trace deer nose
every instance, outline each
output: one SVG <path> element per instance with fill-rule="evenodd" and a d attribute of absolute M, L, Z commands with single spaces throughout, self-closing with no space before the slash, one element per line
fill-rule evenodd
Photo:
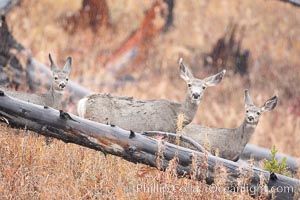
<path fill-rule="evenodd" d="M 66 84 L 63 82 L 59 84 L 59 87 L 63 89 L 65 88 Z"/>
<path fill-rule="evenodd" d="M 254 119 L 254 117 L 253 116 L 249 116 L 248 119 L 249 121 L 253 121 Z"/>
<path fill-rule="evenodd" d="M 192 95 L 194 99 L 199 99 L 200 98 L 200 94 L 198 93 L 193 93 Z"/>

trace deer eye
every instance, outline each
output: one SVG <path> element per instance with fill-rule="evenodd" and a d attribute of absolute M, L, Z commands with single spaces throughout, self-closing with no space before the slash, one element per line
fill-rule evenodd
<path fill-rule="evenodd" d="M 204 86 L 201 88 L 204 90 L 207 88 Z"/>
<path fill-rule="evenodd" d="M 188 87 L 191 87 L 193 85 L 189 84 L 188 83 Z"/>
<path fill-rule="evenodd" d="M 258 112 L 255 114 L 259 115 L 262 113 Z"/>
<path fill-rule="evenodd" d="M 55 76 L 54 79 L 57 80 L 58 80 L 58 77 Z"/>
<path fill-rule="evenodd" d="M 246 110 L 246 113 L 249 113 L 249 110 Z"/>
<path fill-rule="evenodd" d="M 66 78 L 66 82 L 67 81 L 70 79 Z"/>

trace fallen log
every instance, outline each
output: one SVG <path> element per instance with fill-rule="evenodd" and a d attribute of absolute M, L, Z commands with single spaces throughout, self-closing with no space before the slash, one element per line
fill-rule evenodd
<path fill-rule="evenodd" d="M 0 15 L 5 15 L 11 11 L 14 7 L 19 5 L 20 4 L 20 0 L 1 0 L 0 3 Z"/>
<path fill-rule="evenodd" d="M 260 185 L 261 177 L 266 181 L 267 188 L 275 192 L 277 199 L 291 199 L 296 198 L 295 195 L 299 188 L 300 181 L 295 179 L 276 174 L 270 174 L 269 172 L 247 166 L 241 167 L 237 163 L 213 156 L 204 154 L 196 151 L 181 147 L 168 143 L 161 143 L 156 140 L 131 131 L 127 131 L 113 125 L 106 125 L 87 120 L 66 112 L 21 101 L 5 95 L 3 91 L 0 91 L 0 117 L 11 126 L 31 130 L 43 135 L 56 138 L 68 143 L 73 143 L 110 154 L 121 157 L 126 160 L 135 163 L 141 163 L 155 167 L 161 170 L 165 170 L 172 159 L 176 158 L 178 163 L 176 171 L 179 176 L 190 176 L 194 174 L 196 179 L 201 180 L 205 179 L 208 184 L 212 184 L 218 175 L 215 170 L 216 166 L 221 166 L 227 171 L 228 175 L 226 178 L 226 185 L 225 189 L 236 191 L 241 191 L 241 187 L 246 188 L 251 195 L 259 195 L 263 189 Z M 249 182 L 245 185 L 239 185 L 240 180 L 246 172 L 252 175 Z M 196 160 L 196 170 L 191 167 L 193 160 Z M 277 187 L 277 192 L 274 191 Z"/>
<path fill-rule="evenodd" d="M 176 144 L 175 143 L 177 138 L 182 142 L 187 143 L 187 145 L 191 148 L 189 149 L 194 149 L 195 147 L 195 150 L 205 153 L 210 154 L 209 152 L 205 150 L 206 149 L 194 140 L 191 138 L 184 135 L 180 135 L 178 134 L 165 132 L 157 131 L 146 131 L 141 134 L 150 137 L 156 136 L 157 137 L 162 137 L 162 139 L 167 139 L 168 142 L 172 141 L 174 141 L 170 143 Z"/>
<path fill-rule="evenodd" d="M 255 160 L 254 161 L 258 162 L 264 159 L 271 160 L 270 153 L 270 149 L 265 148 L 261 147 L 251 144 L 247 144 L 242 154 L 241 155 L 241 159 L 243 160 L 247 160 L 251 158 Z M 300 159 L 295 158 L 285 154 L 280 153 L 276 153 L 276 160 L 282 160 L 285 156 L 286 158 L 286 162 L 288 166 L 290 171 L 294 174 L 296 174 L 297 173 L 299 169 Z"/>
<path fill-rule="evenodd" d="M 283 2 L 289 3 L 294 6 L 299 7 L 300 7 L 300 1 L 298 0 L 279 0 Z"/>
<path fill-rule="evenodd" d="M 156 131 L 147 131 L 141 134 L 151 137 L 160 137 L 165 141 L 175 144 L 177 138 L 178 136 L 179 142 L 180 141 L 179 145 L 187 148 L 192 149 L 210 154 L 210 153 L 206 151 L 204 147 L 191 138 L 187 136 L 183 135 L 179 135 L 179 138 L 178 134 Z M 254 144 L 247 144 L 239 160 L 241 162 L 245 162 L 250 159 L 256 163 L 254 164 L 257 164 L 264 159 L 271 160 L 270 151 L 270 149 L 265 148 L 253 145 Z M 300 159 L 295 158 L 285 154 L 279 153 L 277 153 L 275 158 L 277 159 L 275 160 L 282 160 L 285 156 L 286 158 L 286 162 L 288 166 L 288 170 L 293 174 L 297 174 L 299 168 L 300 160 Z"/>

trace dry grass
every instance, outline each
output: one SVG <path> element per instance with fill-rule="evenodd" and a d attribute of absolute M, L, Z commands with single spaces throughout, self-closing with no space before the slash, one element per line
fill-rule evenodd
<path fill-rule="evenodd" d="M 196 198 L 205 199 L 217 198 L 218 199 L 242 197 L 249 199 L 248 195 L 219 191 L 221 192 L 200 192 L 203 191 L 210 191 L 207 185 L 198 181 L 183 178 L 179 179 L 175 176 L 176 162 L 176 158 L 172 163 L 165 173 L 161 172 L 154 168 L 139 164 L 133 164 L 125 161 L 120 158 L 108 155 L 105 157 L 102 153 L 76 145 L 64 143 L 56 140 L 49 146 L 45 145 L 44 137 L 38 137 L 35 134 L 21 130 L 14 130 L 1 126 L 0 149 L 1 158 L 0 173 L 0 193 L 1 199 L 160 199 L 181 199 L 185 198 L 192 199 Z M 210 190 L 214 191 L 214 187 Z"/>
<path fill-rule="evenodd" d="M 177 61 L 181 55 L 186 64 L 191 67 L 197 77 L 204 77 L 209 75 L 202 66 L 201 54 L 210 51 L 214 43 L 224 32 L 229 22 L 233 20 L 246 29 L 242 47 L 250 50 L 251 58 L 249 69 L 250 87 L 240 76 L 226 76 L 220 85 L 210 89 L 206 92 L 194 122 L 213 127 L 234 127 L 242 123 L 244 114 L 243 91 L 247 86 L 255 103 L 261 104 L 274 94 L 279 95 L 280 101 L 276 109 L 262 116 L 262 118 L 250 142 L 270 148 L 274 143 L 279 151 L 300 158 L 300 117 L 295 114 L 295 109 L 300 110 L 299 105 L 292 107 L 300 98 L 299 58 L 300 46 L 300 12 L 290 5 L 279 1 L 251 0 L 231 0 L 225 1 L 213 0 L 209 1 L 205 0 L 176 1 L 174 26 L 170 32 L 155 39 L 144 63 L 130 63 L 132 71 L 127 71 L 136 79 L 135 83 L 125 85 L 118 89 L 112 89 L 107 86 L 112 80 L 106 76 L 107 70 L 101 67 L 104 62 L 131 32 L 137 28 L 143 19 L 143 12 L 151 5 L 152 1 L 147 2 L 135 0 L 121 1 L 108 1 L 114 28 L 94 35 L 91 30 L 83 30 L 73 35 L 68 35 L 61 27 L 62 17 L 80 7 L 80 0 L 62 0 L 52 1 L 24 0 L 21 7 L 14 10 L 8 17 L 8 22 L 11 26 L 16 39 L 30 49 L 35 57 L 44 63 L 48 63 L 47 55 L 50 51 L 61 64 L 69 54 L 75 59 L 71 79 L 96 92 L 110 92 L 143 99 L 164 98 L 183 102 L 186 88 L 184 81 L 180 80 Z M 206 185 L 192 180 L 175 178 L 171 172 L 162 173 L 142 165 L 135 165 L 111 156 L 104 157 L 101 153 L 74 145 L 55 141 L 49 146 L 45 146 L 43 138 L 23 131 L 12 130 L 1 126 L 0 145 L 0 196 L 9 199 L 95 199 L 100 197 L 114 199 L 182 198 L 223 199 L 249 198 L 245 195 L 226 193 L 195 193 L 176 190 L 172 192 L 160 193 L 138 192 L 133 188 L 140 184 L 153 185 L 157 184 L 174 186 L 194 186 L 204 189 Z M 130 192 L 126 192 L 126 185 L 130 188 Z M 103 81 L 108 84 L 99 86 Z"/>

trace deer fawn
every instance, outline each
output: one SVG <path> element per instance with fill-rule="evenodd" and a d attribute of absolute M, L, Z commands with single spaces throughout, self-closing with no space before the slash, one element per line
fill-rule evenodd
<path fill-rule="evenodd" d="M 49 59 L 51 64 L 52 78 L 52 82 L 50 88 L 48 92 L 44 94 L 32 94 L 13 91 L 8 90 L 4 89 L 4 90 L 8 95 L 24 101 L 45 106 L 56 108 L 60 105 L 64 92 L 65 88 L 67 85 L 68 81 L 68 77 L 71 71 L 72 59 L 71 57 L 68 57 L 64 66 L 63 69 L 59 69 L 53 61 L 51 56 L 49 53 Z"/>
<path fill-rule="evenodd" d="M 253 104 L 252 100 L 249 94 L 248 90 L 245 90 L 245 103 L 246 115 L 244 120 L 242 124 L 238 127 L 233 129 L 223 128 L 212 128 L 206 127 L 199 125 L 191 124 L 187 126 L 183 129 L 184 135 L 191 137 L 201 145 L 205 145 L 206 139 L 209 144 L 213 154 L 218 149 L 220 157 L 231 160 L 236 161 L 240 158 L 239 157 L 243 151 L 251 136 L 254 132 L 262 113 L 273 110 L 277 104 L 278 98 L 279 97 L 275 96 L 266 101 L 264 105 L 260 107 Z"/>
<path fill-rule="evenodd" d="M 78 103 L 78 112 L 79 116 L 102 123 L 108 123 L 116 125 L 124 129 L 139 132 L 153 130 L 171 132 L 175 132 L 177 128 L 176 123 L 178 115 L 182 113 L 184 116 L 184 126 L 190 123 L 193 119 L 197 111 L 198 106 L 207 87 L 215 86 L 221 81 L 225 73 L 225 70 L 215 75 L 206 78 L 202 80 L 195 78 L 190 70 L 183 64 L 182 57 L 179 62 L 181 78 L 185 80 L 188 86 L 188 90 L 184 103 L 179 103 L 171 102 L 167 100 L 160 99 L 150 100 L 137 100 L 130 97 L 123 97 L 113 96 L 109 94 L 94 94 L 81 99 Z"/>

